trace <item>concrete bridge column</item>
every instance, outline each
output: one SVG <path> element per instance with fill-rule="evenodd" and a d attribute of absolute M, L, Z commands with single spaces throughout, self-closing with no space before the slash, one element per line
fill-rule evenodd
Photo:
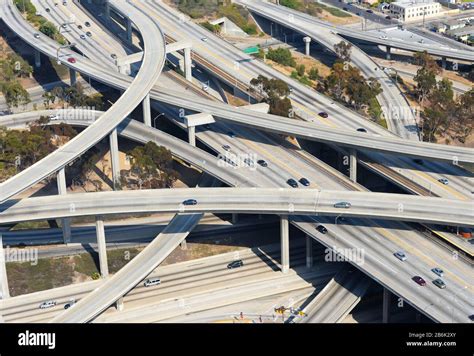
<path fill-rule="evenodd" d="M 122 311 L 124 308 L 124 304 L 123 297 L 121 297 L 121 298 L 117 300 L 115 304 L 116 308 L 118 311 Z"/>
<path fill-rule="evenodd" d="M 6 267 L 6 262 L 5 255 L 3 247 L 3 243 L 2 234 L 0 234 L 0 290 L 1 296 L 0 294 L 0 299 L 5 299 L 10 297 L 9 291 L 7 274 Z"/>
<path fill-rule="evenodd" d="M 387 60 L 391 60 L 391 48 L 390 46 L 386 46 L 386 58 Z"/>
<path fill-rule="evenodd" d="M 102 278 L 106 278 L 109 274 L 107 256 L 104 223 L 102 216 L 96 216 L 96 226 L 97 244 L 99 256 L 100 271 Z"/>
<path fill-rule="evenodd" d="M 290 261 L 289 260 L 289 224 L 287 215 L 281 215 L 280 218 L 280 222 L 281 244 L 281 271 L 288 274 Z"/>
<path fill-rule="evenodd" d="M 74 69 L 70 68 L 69 70 L 70 76 L 70 85 L 73 86 L 75 85 L 77 80 L 76 75 L 76 71 Z"/>
<path fill-rule="evenodd" d="M 447 63 L 447 59 L 446 57 L 442 57 L 442 68 L 445 69 L 446 69 Z"/>
<path fill-rule="evenodd" d="M 65 167 L 62 167 L 57 173 L 57 179 L 58 191 L 59 195 L 63 195 L 67 194 L 66 178 L 65 173 Z M 71 238 L 71 222 L 69 218 L 64 218 L 61 220 L 62 222 L 63 241 L 65 245 L 66 244 L 70 242 Z"/>
<path fill-rule="evenodd" d="M 35 59 L 35 66 L 36 68 L 40 68 L 41 66 L 41 52 L 35 49 L 34 51 Z"/>
<path fill-rule="evenodd" d="M 357 151 L 354 149 L 350 149 L 349 168 L 350 181 L 357 182 Z"/>
<path fill-rule="evenodd" d="M 110 5 L 108 0 L 105 0 L 105 18 L 108 23 L 110 20 Z"/>
<path fill-rule="evenodd" d="M 390 302 L 391 300 L 391 293 L 388 289 L 384 287 L 383 292 L 383 309 L 382 322 L 384 323 L 388 323 L 389 321 Z"/>
<path fill-rule="evenodd" d="M 238 222 L 238 214 L 236 213 L 232 213 L 232 224 L 237 224 Z"/>
<path fill-rule="evenodd" d="M 143 100 L 142 104 L 143 108 L 143 118 L 144 124 L 150 127 L 151 127 L 151 113 L 150 100 L 150 96 L 148 93 Z"/>
<path fill-rule="evenodd" d="M 187 48 L 184 48 L 184 67 L 185 76 L 186 80 L 192 82 L 192 77 L 191 52 L 191 48 L 189 47 L 185 47 Z"/>
<path fill-rule="evenodd" d="M 306 236 L 306 267 L 308 268 L 312 268 L 313 264 L 313 246 L 312 244 L 313 240 L 311 236 L 307 235 Z"/>
<path fill-rule="evenodd" d="M 109 137 L 109 141 L 111 162 L 112 176 L 113 185 L 114 191 L 120 182 L 120 164 L 119 160 L 118 141 L 117 129 L 116 128 L 110 133 Z"/>
<path fill-rule="evenodd" d="M 303 40 L 305 44 L 305 54 L 306 56 L 310 56 L 310 48 L 311 38 L 307 36 L 303 38 Z"/>
<path fill-rule="evenodd" d="M 196 145 L 195 130 L 195 126 L 189 126 L 188 129 L 188 138 L 189 144 L 195 147 Z"/>

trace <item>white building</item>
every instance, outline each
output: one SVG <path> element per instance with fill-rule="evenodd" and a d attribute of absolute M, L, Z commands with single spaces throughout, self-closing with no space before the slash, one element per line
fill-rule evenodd
<path fill-rule="evenodd" d="M 422 20 L 439 16 L 441 11 L 441 5 L 437 2 L 430 0 L 403 0 L 399 1 L 393 2 L 390 5 L 390 13 L 393 17 L 398 19 L 403 22 L 409 22 Z"/>

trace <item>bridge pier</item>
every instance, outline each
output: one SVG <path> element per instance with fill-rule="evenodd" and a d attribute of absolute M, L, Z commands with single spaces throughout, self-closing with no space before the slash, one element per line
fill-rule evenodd
<path fill-rule="evenodd" d="M 382 322 L 384 323 L 388 323 L 389 321 L 390 305 L 391 297 L 391 293 L 388 289 L 384 287 L 383 290 L 383 301 Z"/>
<path fill-rule="evenodd" d="M 237 224 L 238 222 L 238 214 L 236 213 L 232 213 L 232 224 Z"/>
<path fill-rule="evenodd" d="M 143 118 L 144 124 L 150 127 L 151 127 L 151 115 L 150 98 L 150 94 L 147 94 L 143 100 L 142 102 L 143 114 Z"/>
<path fill-rule="evenodd" d="M 390 46 L 386 46 L 386 60 L 391 60 L 391 48 Z"/>
<path fill-rule="evenodd" d="M 126 38 L 128 42 L 132 43 L 132 23 L 131 21 L 127 16 L 126 21 Z"/>
<path fill-rule="evenodd" d="M 442 57 L 442 68 L 445 69 L 446 69 L 447 65 L 447 59 L 446 57 Z"/>
<path fill-rule="evenodd" d="M 102 278 L 106 278 L 109 274 L 107 256 L 104 223 L 102 216 L 96 216 L 96 226 L 97 244 L 99 256 L 99 261 L 100 271 Z"/>
<path fill-rule="evenodd" d="M 306 235 L 306 267 L 308 268 L 312 268 L 313 266 L 313 244 L 312 246 L 313 241 L 312 237 L 308 235 Z"/>
<path fill-rule="evenodd" d="M 289 260 L 289 223 L 287 215 L 280 215 L 280 223 L 281 245 L 281 271 L 288 274 L 290 261 Z"/>
<path fill-rule="evenodd" d="M 192 73 L 191 49 L 190 47 L 186 47 L 185 49 L 184 47 L 184 63 L 185 69 L 184 67 L 185 76 L 186 80 L 192 82 Z"/>
<path fill-rule="evenodd" d="M 310 48 L 311 38 L 307 36 L 303 38 L 303 40 L 305 44 L 305 54 L 306 56 L 310 56 Z"/>
<path fill-rule="evenodd" d="M 0 294 L 0 299 L 5 299 L 10 297 L 9 291 L 7 274 L 6 267 L 6 262 L 5 255 L 3 247 L 3 241 L 2 234 L 0 234 L 0 290 L 1 296 Z"/>
<path fill-rule="evenodd" d="M 118 311 L 122 311 L 124 308 L 124 304 L 123 297 L 120 298 L 116 301 L 115 306 Z"/>
<path fill-rule="evenodd" d="M 41 66 L 41 52 L 35 49 L 34 52 L 35 66 L 36 68 L 40 68 Z"/>
<path fill-rule="evenodd" d="M 70 68 L 69 67 L 70 79 L 70 85 L 73 86 L 76 84 L 77 79 L 76 75 L 76 71 L 74 69 Z"/>
<path fill-rule="evenodd" d="M 62 167 L 57 173 L 57 179 L 58 191 L 59 195 L 63 195 L 67 194 L 66 178 L 65 173 L 65 167 Z M 71 220 L 68 218 L 63 218 L 61 221 L 63 236 L 63 240 L 64 244 L 70 243 L 71 237 Z"/>
<path fill-rule="evenodd" d="M 349 168 L 349 172 L 350 180 L 356 183 L 357 181 L 357 151 L 354 149 L 350 149 Z"/>
<path fill-rule="evenodd" d="M 195 128 L 195 126 L 189 126 L 188 129 L 188 140 L 189 144 L 195 147 L 196 145 Z"/>
<path fill-rule="evenodd" d="M 117 129 L 115 128 L 109 135 L 109 140 L 111 163 L 112 174 L 113 188 L 115 190 L 117 186 L 120 182 L 120 164 L 119 160 L 118 141 Z"/>

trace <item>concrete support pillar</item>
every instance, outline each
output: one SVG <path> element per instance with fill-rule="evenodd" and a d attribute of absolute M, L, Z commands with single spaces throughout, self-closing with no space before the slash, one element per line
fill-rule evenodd
<path fill-rule="evenodd" d="M 287 215 L 282 215 L 280 218 L 280 223 L 281 245 L 281 271 L 286 274 L 289 270 L 289 263 L 290 265 L 289 256 L 289 224 Z"/>
<path fill-rule="evenodd" d="M 195 126 L 189 126 L 188 129 L 188 138 L 189 144 L 195 147 L 196 145 L 195 130 Z"/>
<path fill-rule="evenodd" d="M 105 0 L 105 18 L 108 23 L 110 20 L 110 5 L 108 0 Z"/>
<path fill-rule="evenodd" d="M 191 48 L 187 47 L 189 48 L 184 48 L 184 67 L 185 76 L 186 80 L 192 82 L 192 77 L 191 52 Z"/>
<path fill-rule="evenodd" d="M 5 299 L 10 297 L 9 291 L 7 274 L 6 267 L 6 261 L 3 247 L 3 243 L 2 234 L 0 234 L 0 290 L 1 296 L 0 294 L 0 299 Z"/>
<path fill-rule="evenodd" d="M 128 42 L 132 43 L 132 23 L 130 19 L 128 18 L 126 18 L 126 37 Z"/>
<path fill-rule="evenodd" d="M 118 299 L 115 304 L 116 308 L 118 311 L 122 311 L 124 308 L 124 304 L 123 297 L 119 299 Z"/>
<path fill-rule="evenodd" d="M 303 38 L 303 40 L 305 44 L 305 55 L 308 56 L 310 55 L 310 48 L 311 38 L 307 36 Z"/>
<path fill-rule="evenodd" d="M 143 118 L 144 124 L 150 127 L 151 127 L 151 113 L 150 100 L 150 96 L 148 93 L 143 100 L 142 104 L 143 108 Z"/>
<path fill-rule="evenodd" d="M 349 170 L 350 176 L 350 180 L 354 182 L 357 182 L 357 151 L 354 149 L 350 149 Z"/>
<path fill-rule="evenodd" d="M 36 50 L 34 50 L 35 60 L 35 66 L 36 68 L 40 68 L 41 66 L 41 55 L 40 51 Z"/>
<path fill-rule="evenodd" d="M 99 255 L 99 259 L 100 271 L 102 278 L 106 278 L 109 274 L 107 256 L 104 223 L 102 216 L 96 216 L 96 227 L 97 243 Z"/>
<path fill-rule="evenodd" d="M 391 293 L 388 289 L 384 287 L 383 292 L 383 309 L 382 322 L 384 323 L 388 323 L 389 321 L 390 304 L 391 298 Z"/>
<path fill-rule="evenodd" d="M 59 195 L 63 195 L 67 194 L 67 190 L 65 173 L 65 169 L 63 166 L 57 173 L 57 179 L 58 191 Z M 70 242 L 71 238 L 71 223 L 70 219 L 66 218 L 62 218 L 62 222 L 63 242 L 66 244 Z"/>
<path fill-rule="evenodd" d="M 70 68 L 69 67 L 70 79 L 70 85 L 73 86 L 76 84 L 76 79 L 77 81 L 76 75 L 76 71 L 74 69 Z"/>
<path fill-rule="evenodd" d="M 447 59 L 446 57 L 442 57 L 442 68 L 445 69 L 446 69 L 447 65 Z"/>
<path fill-rule="evenodd" d="M 387 60 L 391 60 L 391 48 L 390 46 L 386 46 L 386 58 Z"/>
<path fill-rule="evenodd" d="M 185 238 L 180 244 L 181 249 L 183 250 L 187 250 L 187 242 Z"/>
<path fill-rule="evenodd" d="M 112 177 L 113 185 L 114 191 L 120 182 L 120 164 L 119 159 L 118 140 L 117 129 L 115 129 L 110 133 L 109 137 L 110 153 L 111 161 Z"/>
<path fill-rule="evenodd" d="M 232 224 L 237 224 L 238 222 L 238 214 L 236 213 L 232 213 Z"/>
<path fill-rule="evenodd" d="M 306 267 L 308 268 L 312 268 L 313 264 L 313 244 L 312 246 L 313 241 L 312 237 L 308 235 L 306 235 Z"/>

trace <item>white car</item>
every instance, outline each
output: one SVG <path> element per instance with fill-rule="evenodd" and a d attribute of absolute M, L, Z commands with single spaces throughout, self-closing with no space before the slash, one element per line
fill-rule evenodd
<path fill-rule="evenodd" d="M 394 255 L 395 257 L 402 261 L 406 261 L 407 259 L 407 258 L 406 254 L 402 251 L 397 251 Z"/>
<path fill-rule="evenodd" d="M 48 300 L 50 301 L 46 301 L 40 304 L 39 308 L 41 309 L 45 309 L 53 307 L 57 304 L 57 302 L 53 300 Z"/>
<path fill-rule="evenodd" d="M 35 33 L 34 36 L 34 38 L 39 39 L 40 38 L 40 34 L 39 33 Z"/>
<path fill-rule="evenodd" d="M 200 41 L 207 42 L 208 38 L 207 40 L 207 37 L 204 37 L 200 39 L 202 40 Z"/>
<path fill-rule="evenodd" d="M 449 184 L 449 180 L 445 178 L 442 178 L 438 179 L 439 182 L 445 185 L 448 185 Z"/>

